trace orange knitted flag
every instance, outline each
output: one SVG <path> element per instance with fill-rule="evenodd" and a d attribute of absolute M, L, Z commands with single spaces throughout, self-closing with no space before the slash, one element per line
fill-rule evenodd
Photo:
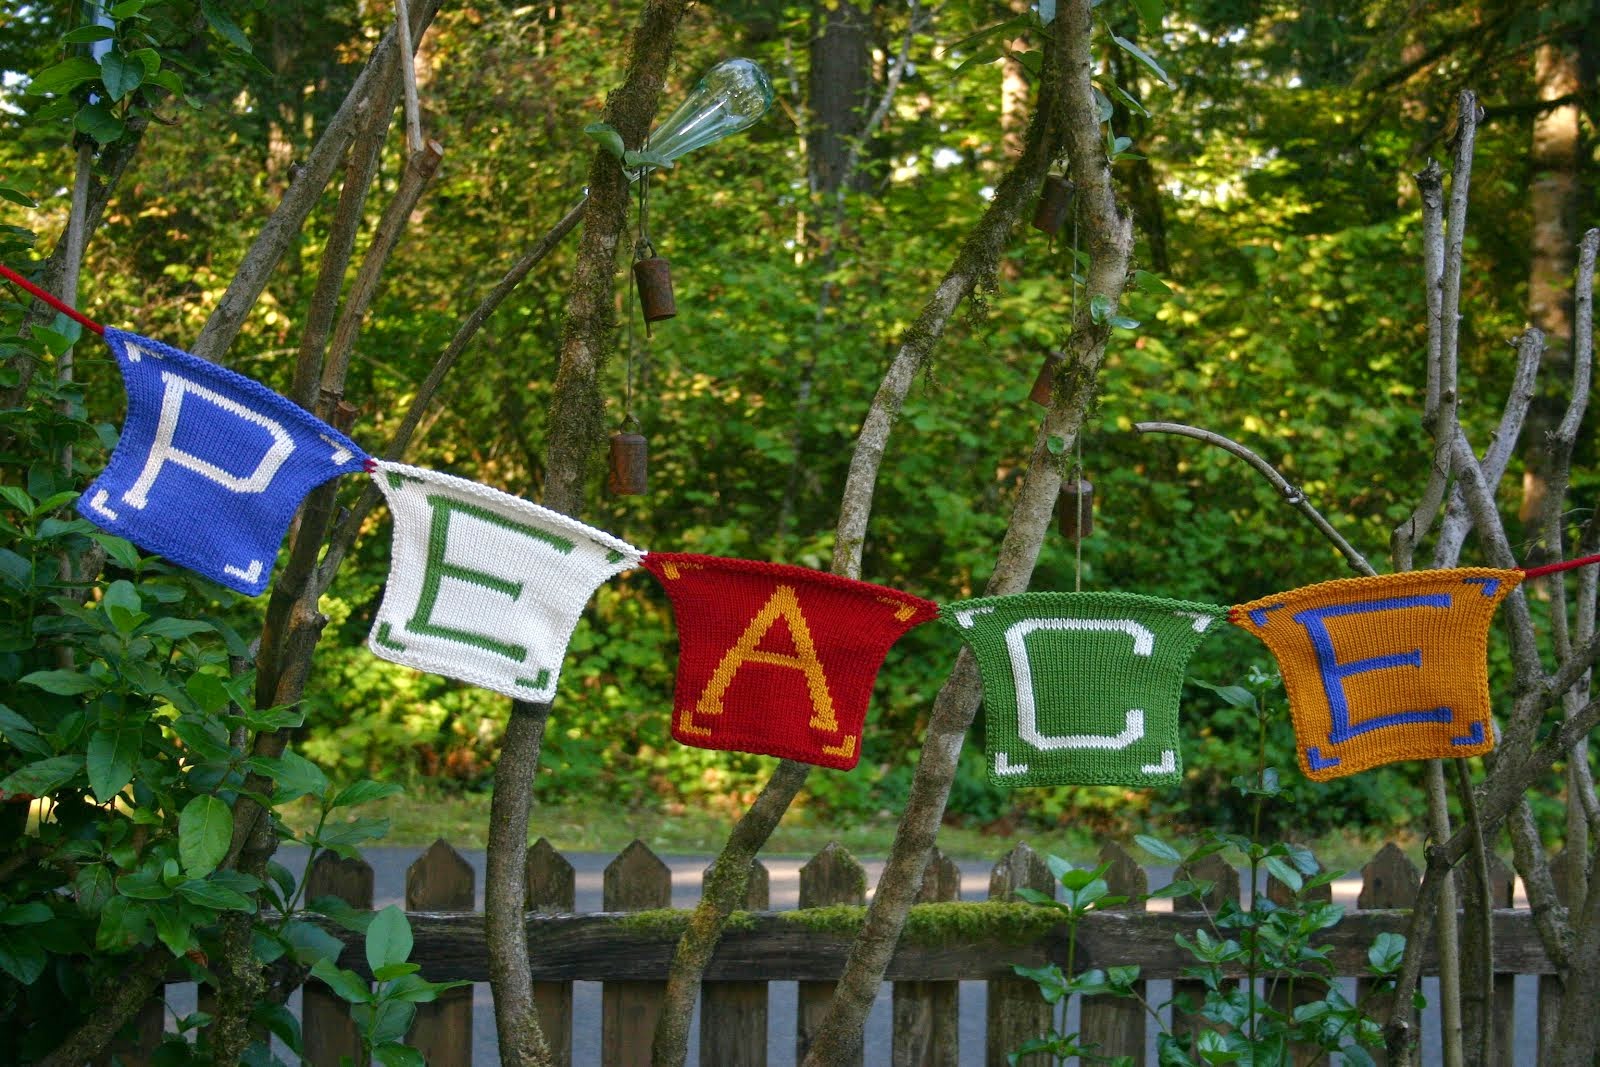
<path fill-rule="evenodd" d="M 1486 665 L 1488 628 L 1499 602 L 1525 577 L 1520 571 L 1470 568 L 1410 572 L 1378 577 L 1330 581 L 1232 607 L 1229 620 L 1262 638 L 1279 662 L 1289 701 L 1302 771 L 1313 780 L 1324 781 L 1395 761 L 1477 755 L 1491 750 L 1494 743 Z"/>

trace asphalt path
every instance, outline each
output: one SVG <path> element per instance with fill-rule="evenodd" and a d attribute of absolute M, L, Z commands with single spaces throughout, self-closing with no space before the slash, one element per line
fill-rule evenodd
<path fill-rule="evenodd" d="M 776 1067 L 795 1063 L 796 984 L 789 981 L 771 983 L 769 1015 L 769 1064 Z M 574 982 L 574 1065 L 599 1064 L 601 984 Z M 420 855 L 420 848 L 371 848 L 363 854 L 374 870 L 375 907 L 403 903 L 406 868 Z M 984 1065 L 986 986 L 984 982 L 962 982 L 960 996 L 960 1064 Z M 575 869 L 577 912 L 601 912 L 603 873 L 612 856 L 590 853 L 565 854 Z M 499 1065 L 489 985 L 474 984 L 473 1064 L 483 1067 Z M 674 907 L 691 908 L 698 902 L 701 877 L 712 856 L 662 856 L 672 873 Z M 867 1065 L 890 1063 L 891 987 L 885 984 L 868 1018 L 865 1035 Z M 784 911 L 798 906 L 799 869 L 805 858 L 762 857 L 770 873 L 771 908 Z M 1534 1064 L 1534 978 L 1517 978 L 1516 1063 Z M 960 864 L 962 900 L 982 900 L 987 897 L 991 862 L 964 861 Z M 1437 1010 L 1431 1006 L 1424 1014 L 1424 1063 L 1439 1063 Z M 476 873 L 476 908 L 483 909 L 484 851 L 462 853 Z M 1359 884 L 1355 879 L 1334 882 L 1334 899 L 1353 908 Z M 281 849 L 278 859 L 299 875 L 307 859 L 304 848 Z M 172 988 L 168 996 L 176 1010 L 192 1010 L 193 986 Z M 1151 1003 L 1160 1004 L 1170 996 L 1170 982 L 1150 982 Z M 870 894 L 882 870 L 882 860 L 864 860 Z M 690 1037 L 689 1064 L 698 1064 L 698 1008 Z M 1162 885 L 1170 870 L 1151 868 L 1152 886 Z M 1436 981 L 1427 979 L 1423 990 L 1431 1003 L 1437 998 Z M 1153 1036 L 1148 1049 L 1148 1063 L 1156 1062 Z M 1353 981 L 1346 981 L 1346 994 L 1353 997 Z M 298 1013 L 298 994 L 290 1006 Z"/>

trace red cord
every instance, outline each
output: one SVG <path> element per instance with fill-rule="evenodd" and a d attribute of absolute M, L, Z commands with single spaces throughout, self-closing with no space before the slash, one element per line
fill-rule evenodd
<path fill-rule="evenodd" d="M 1545 565 L 1529 569 L 1522 569 L 1526 578 L 1530 579 L 1552 573 L 1564 571 L 1591 564 L 1600 563 L 1600 554 L 1597 554 Z"/>
<path fill-rule="evenodd" d="M 104 327 L 91 320 L 78 311 L 33 284 L 7 267 L 0 265 L 0 274 L 21 287 L 30 294 L 54 309 L 74 320 L 97 335 L 104 335 Z"/>

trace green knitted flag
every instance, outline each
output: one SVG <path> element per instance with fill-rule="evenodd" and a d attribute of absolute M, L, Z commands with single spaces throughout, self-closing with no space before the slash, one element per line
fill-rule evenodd
<path fill-rule="evenodd" d="M 1003 786 L 1075 784 L 1171 785 L 1179 782 L 1178 703 L 1187 660 L 1213 622 L 1226 617 L 1226 607 L 1122 593 L 1032 593 L 968 600 L 940 606 L 942 620 L 957 630 L 976 655 L 982 677 L 991 781 Z"/>

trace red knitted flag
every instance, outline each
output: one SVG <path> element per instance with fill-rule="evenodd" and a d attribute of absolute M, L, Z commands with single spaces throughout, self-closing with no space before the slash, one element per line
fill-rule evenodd
<path fill-rule="evenodd" d="M 641 562 L 662 583 L 672 603 L 681 641 L 672 732 L 677 741 L 696 747 L 767 754 L 840 769 L 852 769 L 860 759 L 860 737 L 875 678 L 889 648 L 908 629 L 938 617 L 935 603 L 891 589 L 799 567 L 691 554 L 651 552 Z"/>

